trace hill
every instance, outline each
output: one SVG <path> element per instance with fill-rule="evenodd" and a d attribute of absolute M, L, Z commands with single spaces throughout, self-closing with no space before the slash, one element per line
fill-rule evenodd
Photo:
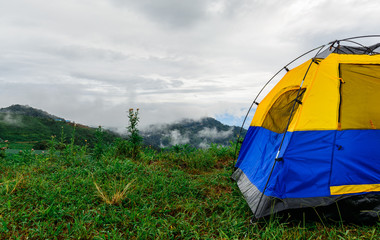
<path fill-rule="evenodd" d="M 63 118 L 52 115 L 42 110 L 36 109 L 29 106 L 17 105 L 13 105 L 9 107 L 0 109 L 0 140 L 7 140 L 12 144 L 11 147 L 17 148 L 22 145 L 36 148 L 37 149 L 42 149 L 46 148 L 47 143 L 53 135 L 60 139 L 63 132 L 63 138 L 67 143 L 73 134 L 75 125 L 75 143 L 79 145 L 89 144 L 90 146 L 94 145 L 96 139 L 95 135 L 96 129 L 83 125 L 67 121 Z M 120 135 L 109 131 L 104 131 L 104 140 L 107 142 L 111 142 Z"/>
<path fill-rule="evenodd" d="M 75 143 L 79 145 L 85 144 L 85 139 L 92 147 L 96 140 L 95 135 L 96 129 L 87 126 L 66 121 L 64 118 L 55 116 L 45 111 L 28 106 L 22 105 L 12 105 L 12 106 L 0 109 L 0 139 L 7 140 L 14 144 L 15 143 L 25 144 L 33 147 L 43 149 L 52 136 L 56 136 L 61 139 L 61 132 L 66 138 L 66 142 L 71 137 L 75 126 Z M 176 145 L 187 144 L 193 147 L 200 148 L 208 147 L 212 143 L 220 144 L 225 146 L 229 145 L 230 141 L 235 141 L 240 130 L 240 127 L 225 125 L 218 121 L 212 118 L 205 118 L 198 120 L 193 120 L 187 119 L 171 124 L 166 124 L 152 125 L 140 132 L 144 140 L 143 144 L 152 146 L 156 148 L 168 147 Z M 111 143 L 120 135 L 111 131 L 105 131 L 104 136 L 105 142 Z M 247 132 L 243 129 L 243 136 Z"/>
<path fill-rule="evenodd" d="M 207 147 L 212 143 L 214 143 L 226 146 L 230 144 L 230 141 L 236 141 L 238 135 L 240 130 L 240 127 L 225 125 L 213 118 L 207 117 L 209 118 L 204 118 L 197 121 L 195 120 L 185 119 L 177 123 L 169 124 L 152 125 L 147 129 L 141 132 L 144 138 L 144 144 L 159 147 L 167 147 L 175 145 L 186 144 L 198 148 L 203 148 Z M 243 129 L 242 136 L 247 132 Z"/>
<path fill-rule="evenodd" d="M 0 111 L 0 113 L 7 113 L 15 115 L 22 115 L 26 116 L 42 118 L 47 119 L 51 119 L 61 121 L 65 121 L 65 119 L 52 115 L 42 110 L 31 107 L 27 105 L 22 105 L 16 104 L 5 108 L 1 108 Z"/>

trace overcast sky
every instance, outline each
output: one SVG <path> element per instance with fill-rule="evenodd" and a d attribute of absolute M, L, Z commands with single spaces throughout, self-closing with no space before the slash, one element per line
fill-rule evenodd
<path fill-rule="evenodd" d="M 66 0 L 62 1 L 40 0 L 0 0 L 0 108 L 15 104 L 25 104 L 82 124 L 124 128 L 127 124 L 127 109 L 140 107 L 141 127 L 156 123 L 170 122 L 185 118 L 215 117 L 227 123 L 239 125 L 249 106 L 262 85 L 277 71 L 291 60 L 306 51 L 336 39 L 354 36 L 380 33 L 380 1 L 322 0 L 111 0 Z"/>

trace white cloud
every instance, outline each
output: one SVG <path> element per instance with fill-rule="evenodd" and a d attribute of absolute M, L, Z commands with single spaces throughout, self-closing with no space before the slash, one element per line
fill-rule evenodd
<path fill-rule="evenodd" d="M 215 128 L 217 127 L 212 128 L 208 128 L 206 127 L 197 133 L 200 138 L 206 138 L 212 140 L 226 138 L 230 137 L 233 133 L 233 129 L 232 126 L 229 130 L 223 131 L 219 131 Z"/>
<path fill-rule="evenodd" d="M 2 122 L 8 125 L 18 126 L 21 127 L 23 125 L 22 120 L 22 118 L 21 117 L 16 115 L 16 116 L 13 115 L 8 113 L 4 113 L 3 115 L 2 113 L 2 119 L 1 117 L 0 122 Z"/>
<path fill-rule="evenodd" d="M 171 145 L 180 145 L 189 143 L 190 140 L 188 136 L 184 135 L 186 136 L 180 135 L 182 134 L 178 131 L 180 130 L 174 130 L 170 132 L 170 141 Z"/>
<path fill-rule="evenodd" d="M 55 1 L 39 0 L 31 1 L 17 0 L 4 2 L 0 10 L 0 107 L 5 107 L 15 103 L 26 104 L 84 124 L 113 126 L 123 128 L 126 124 L 126 111 L 132 107 L 141 107 L 141 125 L 169 122 L 184 118 L 198 118 L 206 116 L 234 116 L 238 119 L 242 117 L 263 83 L 288 62 L 305 51 L 335 39 L 358 35 L 375 34 L 380 17 L 378 13 L 380 2 L 373 0 L 358 1 L 350 0 L 341 1 L 335 0 L 327 1 L 295 0 L 291 1 L 267 0 L 197 0 L 193 1 L 157 0 L 128 1 L 114 0 Z"/>

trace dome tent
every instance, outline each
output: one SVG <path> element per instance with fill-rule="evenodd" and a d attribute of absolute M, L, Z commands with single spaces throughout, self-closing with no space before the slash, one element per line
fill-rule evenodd
<path fill-rule="evenodd" d="M 375 202 L 376 209 L 380 210 L 380 44 L 366 47 L 352 40 L 363 37 L 355 37 L 332 42 L 307 52 L 318 51 L 313 58 L 290 70 L 287 68 L 293 61 L 282 69 L 288 72 L 264 98 L 260 103 L 252 102 L 258 105 L 255 114 L 242 144 L 236 166 L 236 170 L 232 176 L 236 181 L 255 217 L 258 218 L 289 209 L 323 206 L 329 205 L 343 199 L 352 198 L 360 200 L 361 196 Z M 356 44 L 353 46 L 345 46 L 340 43 Z M 377 216 L 378 213 L 367 212 Z"/>

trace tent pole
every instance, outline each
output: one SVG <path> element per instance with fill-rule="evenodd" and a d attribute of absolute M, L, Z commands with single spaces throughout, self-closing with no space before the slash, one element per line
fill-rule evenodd
<path fill-rule="evenodd" d="M 240 129 L 239 133 L 237 137 L 236 145 L 234 155 L 234 162 L 237 157 L 237 152 L 238 146 L 242 131 L 246 121 L 249 114 L 252 109 L 253 105 L 256 104 L 258 105 L 257 100 L 260 95 L 267 86 L 279 73 L 285 69 L 285 70 L 289 71 L 287 67 L 302 57 L 318 49 L 320 49 L 324 47 L 326 45 L 322 45 L 322 46 L 317 47 L 306 52 L 297 57 L 291 61 L 282 68 L 271 77 L 265 84 L 261 89 L 254 99 L 248 110 L 246 114 L 243 122 Z"/>
<path fill-rule="evenodd" d="M 282 139 L 278 150 L 276 156 L 276 157 L 269 175 L 265 185 L 262 193 L 261 194 L 260 198 L 253 217 L 256 217 L 257 212 L 261 203 L 263 197 L 268 185 L 273 172 L 277 161 L 282 161 L 282 158 L 279 158 L 280 153 L 287 131 L 289 127 L 291 118 L 293 114 L 295 107 L 295 105 L 300 102 L 297 101 L 305 79 L 309 71 L 311 66 L 314 62 L 314 59 L 325 46 L 326 45 L 321 45 L 323 46 L 320 46 L 318 51 L 312 59 L 312 60 L 309 65 L 303 78 L 297 93 L 297 95 L 294 101 L 288 120 Z"/>

